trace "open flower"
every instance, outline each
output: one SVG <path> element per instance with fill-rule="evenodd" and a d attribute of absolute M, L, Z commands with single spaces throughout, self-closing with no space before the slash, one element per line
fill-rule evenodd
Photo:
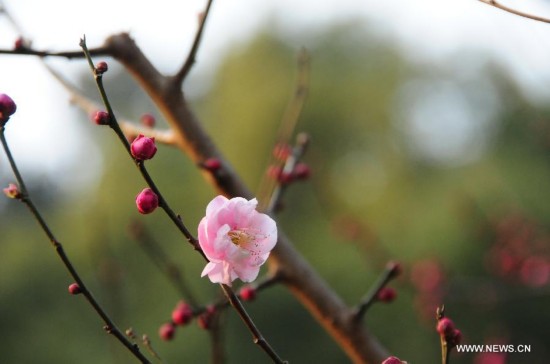
<path fill-rule="evenodd" d="M 206 215 L 201 221 L 198 228 L 199 243 L 204 253 L 210 262 L 206 266 L 202 272 L 202 276 L 208 275 L 209 279 L 214 283 L 220 283 L 231 285 L 232 281 L 238 278 L 245 282 L 250 282 L 257 278 L 260 267 L 267 259 L 277 240 L 277 230 L 275 221 L 265 214 L 256 212 L 257 200 L 253 199 L 249 201 L 240 197 L 229 199 L 223 196 L 216 196 L 208 205 L 206 209 Z"/>

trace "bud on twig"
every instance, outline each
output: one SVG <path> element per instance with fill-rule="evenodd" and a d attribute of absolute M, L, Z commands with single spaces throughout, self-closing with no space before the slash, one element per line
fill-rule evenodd
<path fill-rule="evenodd" d="M 17 185 L 10 183 L 7 187 L 3 189 L 4 194 L 9 198 L 16 199 L 20 199 L 21 197 L 21 193 Z"/>
<path fill-rule="evenodd" d="M 146 188 L 137 195 L 136 200 L 136 204 L 138 211 L 142 214 L 148 214 L 153 212 L 157 208 L 159 203 L 157 195 L 149 188 Z"/>

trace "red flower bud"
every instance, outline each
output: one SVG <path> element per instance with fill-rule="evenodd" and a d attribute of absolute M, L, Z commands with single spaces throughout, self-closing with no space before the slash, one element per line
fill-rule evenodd
<path fill-rule="evenodd" d="M 385 303 L 390 303 L 396 299 L 397 294 L 396 290 L 390 287 L 384 287 L 378 292 L 377 297 L 378 300 Z"/>
<path fill-rule="evenodd" d="M 108 64 L 106 62 L 102 61 L 96 64 L 95 70 L 96 74 L 101 75 L 106 72 L 107 72 L 108 68 Z"/>
<path fill-rule="evenodd" d="M 154 116 L 150 114 L 146 113 L 141 116 L 140 120 L 142 124 L 143 125 L 147 127 L 152 128 L 155 126 L 156 122 L 156 120 Z"/>
<path fill-rule="evenodd" d="M 94 122 L 98 125 L 109 125 L 110 121 L 110 117 L 108 113 L 104 111 L 98 111 L 94 114 L 93 118 Z"/>
<path fill-rule="evenodd" d="M 137 195 L 136 199 L 136 203 L 138 211 L 142 214 L 148 214 L 153 212 L 158 206 L 159 201 L 158 200 L 158 196 L 149 188 L 145 188 Z"/>
<path fill-rule="evenodd" d="M 175 334 L 175 328 L 173 324 L 171 323 L 164 323 L 159 329 L 159 335 L 163 340 L 168 341 L 172 340 Z"/>
<path fill-rule="evenodd" d="M 455 330 L 455 326 L 452 320 L 446 317 L 443 317 L 438 321 L 436 329 L 439 334 L 445 337 L 449 337 L 453 332 Z"/>
<path fill-rule="evenodd" d="M 256 288 L 253 287 L 249 285 L 245 285 L 247 286 L 244 286 L 240 289 L 239 294 L 242 300 L 245 301 L 252 301 L 256 298 L 257 292 Z"/>
<path fill-rule="evenodd" d="M 181 325 L 185 325 L 189 323 L 193 317 L 193 312 L 190 305 L 182 301 L 181 300 L 176 307 L 172 312 L 172 320 L 174 324 Z"/>
<path fill-rule="evenodd" d="M 75 295 L 80 294 L 82 291 L 80 287 L 77 283 L 73 283 L 68 286 L 68 290 L 70 294 Z"/>
<path fill-rule="evenodd" d="M 19 51 L 23 50 L 28 48 L 27 43 L 27 41 L 22 37 L 20 36 L 15 40 L 14 45 L 14 50 Z"/>
<path fill-rule="evenodd" d="M 18 199 L 21 197 L 21 193 L 17 185 L 10 183 L 7 187 L 3 189 L 4 194 L 9 198 Z"/>
<path fill-rule="evenodd" d="M 157 151 L 157 148 L 154 141 L 154 138 L 145 137 L 144 135 L 140 134 L 131 144 L 131 152 L 132 156 L 138 160 L 147 160 L 153 158 Z"/>
<path fill-rule="evenodd" d="M 15 102 L 8 95 L 4 94 L 0 94 L 0 126 L 5 124 L 9 119 L 11 115 L 15 113 L 17 108 Z"/>

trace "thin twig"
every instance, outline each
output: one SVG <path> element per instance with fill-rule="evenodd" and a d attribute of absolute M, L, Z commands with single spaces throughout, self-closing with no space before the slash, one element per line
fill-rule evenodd
<path fill-rule="evenodd" d="M 189 73 L 192 67 L 196 61 L 196 55 L 198 51 L 202 37 L 205 27 L 206 21 L 210 12 L 211 6 L 214 0 L 208 0 L 206 7 L 203 13 L 200 14 L 200 19 L 199 26 L 196 33 L 193 44 L 187 57 L 186 60 L 179 71 L 174 77 L 177 83 L 181 85 L 184 81 Z"/>
<path fill-rule="evenodd" d="M 19 199 L 27 206 L 47 236 L 59 257 L 72 277 L 80 288 L 81 292 L 105 324 L 104 328 L 107 333 L 111 334 L 116 338 L 138 359 L 143 363 L 151 363 L 140 351 L 138 346 L 130 342 L 118 328 L 96 300 L 74 267 L 64 250 L 62 244 L 58 241 L 31 199 L 27 189 L 7 143 L 4 132 L 5 130 L 4 126 L 0 126 L 0 139 L 20 189 L 20 195 Z"/>
<path fill-rule="evenodd" d="M 242 304 L 238 298 L 228 285 L 220 284 L 223 290 L 223 291 L 230 303 L 237 312 L 251 333 L 253 337 L 253 342 L 259 346 L 263 350 L 264 350 L 273 361 L 273 362 L 283 364 L 288 362 L 281 359 L 261 333 L 255 325 Z"/>
<path fill-rule="evenodd" d="M 310 57 L 306 48 L 302 48 L 299 53 L 297 59 L 297 73 L 293 95 L 289 103 L 281 120 L 276 139 L 276 145 L 286 145 L 289 141 L 294 131 L 304 106 L 309 92 L 310 68 Z M 264 175 L 258 189 L 259 202 L 261 210 L 269 209 L 268 206 L 270 196 L 273 196 L 273 190 L 277 186 L 273 184 L 273 180 Z M 273 164 L 275 158 L 271 157 L 269 165 Z"/>
<path fill-rule="evenodd" d="M 546 23 L 550 23 L 550 19 L 536 15 L 526 13 L 506 6 L 500 3 L 495 0 L 479 0 L 479 1 L 488 5 L 493 6 L 497 8 L 515 15 L 526 18 Z"/>
<path fill-rule="evenodd" d="M 387 264 L 387 265 L 383 273 L 379 277 L 375 284 L 371 288 L 369 291 L 360 302 L 356 308 L 353 316 L 355 321 L 360 321 L 364 316 L 370 306 L 375 302 L 380 291 L 393 279 L 399 274 L 400 268 L 398 263 L 391 262 Z"/>
<path fill-rule="evenodd" d="M 41 58 L 48 57 L 58 57 L 70 59 L 79 58 L 83 58 L 83 55 L 81 51 L 52 51 L 36 50 L 31 48 L 25 47 L 15 49 L 0 49 L 0 54 L 13 55 L 24 55 L 37 56 Z M 97 48 L 93 48 L 89 50 L 92 56 L 109 56 L 109 50 L 105 47 L 99 47 Z"/>
<path fill-rule="evenodd" d="M 296 144 L 292 150 L 291 155 L 287 158 L 283 167 L 280 172 L 281 176 L 286 175 L 291 175 L 295 169 L 296 165 L 301 159 L 305 153 L 309 144 L 310 139 L 308 135 L 304 133 L 300 133 L 297 137 Z M 277 212 L 281 202 L 284 193 L 288 186 L 288 184 L 280 181 L 278 181 L 272 194 L 266 211 L 269 214 Z"/>
<path fill-rule="evenodd" d="M 125 147 L 128 153 L 139 169 L 148 186 L 158 195 L 159 205 L 176 225 L 181 232 L 206 261 L 209 261 L 200 247 L 198 241 L 190 232 L 184 224 L 180 216 L 175 214 L 164 198 L 144 165 L 143 161 L 137 160 L 132 156 L 129 143 L 120 129 L 113 110 L 103 85 L 101 73 L 97 72 L 92 59 L 86 47 L 85 37 L 82 37 L 80 43 L 95 79 L 101 98 L 110 117 L 109 125 L 115 132 Z M 277 363 L 285 363 L 276 353 L 262 335 L 242 305 L 240 301 L 229 286 L 220 284 L 222 290 L 245 324 L 252 334 L 254 339 L 254 343 L 258 344 L 263 351 Z"/>
<path fill-rule="evenodd" d="M 135 159 L 132 155 L 130 145 L 117 120 L 104 88 L 101 74 L 95 71 L 95 67 L 85 41 L 84 36 L 79 43 L 83 50 L 89 65 L 94 75 L 97 87 L 109 117 L 109 125 L 116 134 L 126 150 L 128 154 L 134 161 L 146 183 L 158 197 L 159 203 L 159 207 L 161 207 L 192 246 L 196 250 L 207 260 L 198 243 L 198 241 L 191 233 L 183 223 L 181 217 L 174 212 L 171 208 L 154 182 L 145 166 L 143 161 Z"/>

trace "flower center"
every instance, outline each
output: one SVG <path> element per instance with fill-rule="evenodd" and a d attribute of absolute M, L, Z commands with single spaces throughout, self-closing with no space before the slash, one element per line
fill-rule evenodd
<path fill-rule="evenodd" d="M 254 240 L 254 235 L 253 235 L 248 232 L 241 230 L 232 230 L 228 232 L 228 236 L 229 236 L 233 244 L 240 246 L 244 244 L 246 244 Z"/>

